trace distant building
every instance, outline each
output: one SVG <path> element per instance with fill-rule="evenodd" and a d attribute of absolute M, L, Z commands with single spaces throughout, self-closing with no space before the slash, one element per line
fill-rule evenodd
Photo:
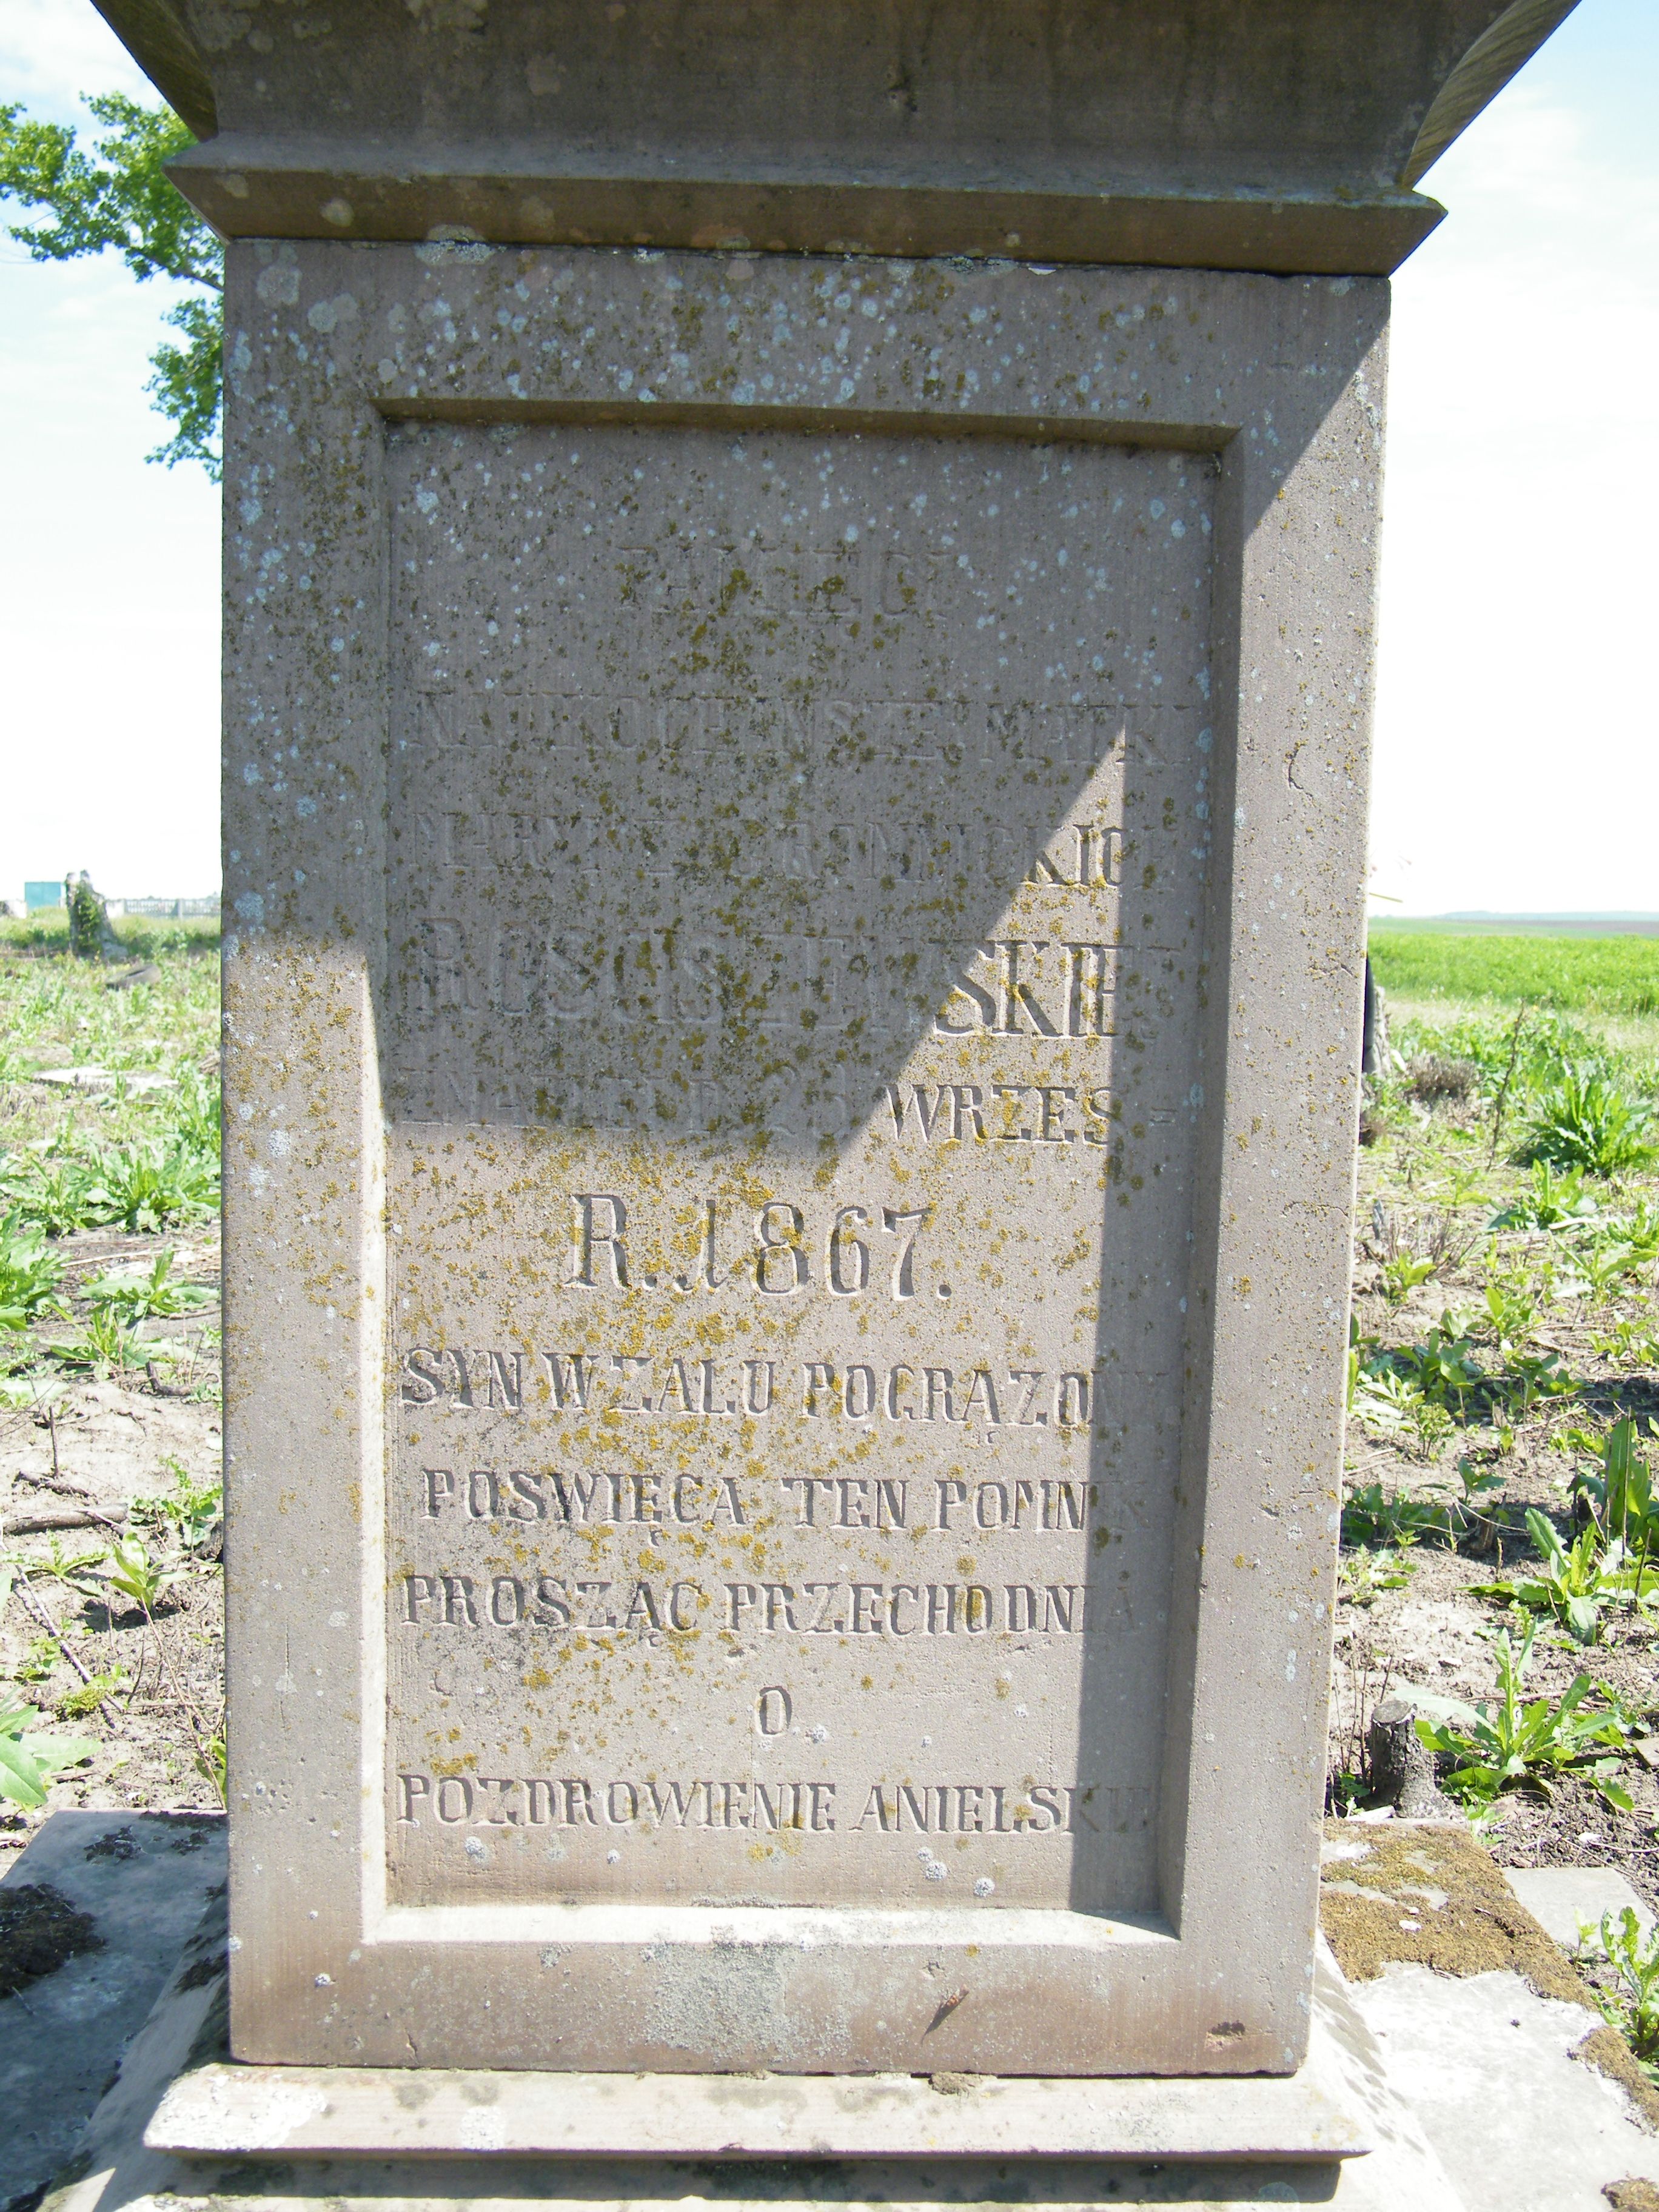
<path fill-rule="evenodd" d="M 106 908 L 112 915 L 137 916 L 155 919 L 183 919 L 216 915 L 220 909 L 220 900 L 217 895 L 197 898 L 165 898 L 151 896 L 108 900 Z"/>

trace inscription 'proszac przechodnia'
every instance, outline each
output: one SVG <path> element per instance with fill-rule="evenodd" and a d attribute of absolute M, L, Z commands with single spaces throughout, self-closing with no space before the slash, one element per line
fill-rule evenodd
<path fill-rule="evenodd" d="M 1207 821 L 1212 461 L 1094 446 L 553 426 L 394 434 L 395 741 L 388 1027 L 394 1401 L 388 1480 L 388 1855 L 398 1902 L 645 1899 L 1149 1909 L 1188 1259 Z"/>

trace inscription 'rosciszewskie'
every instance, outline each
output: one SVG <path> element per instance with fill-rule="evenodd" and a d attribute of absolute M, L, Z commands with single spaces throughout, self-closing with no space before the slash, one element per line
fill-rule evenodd
<path fill-rule="evenodd" d="M 810 927 L 784 932 L 757 924 L 739 937 L 676 927 L 639 933 L 622 925 L 562 928 L 430 914 L 416 918 L 404 954 L 404 1012 L 411 1023 L 429 1024 L 445 1016 L 483 1014 L 612 1030 L 646 1024 L 702 1030 L 734 1026 L 757 1038 L 799 1032 L 805 1007 L 817 1030 L 898 1035 L 1062 1041 L 1103 1040 L 1115 1036 L 1121 949 L 1091 937 L 999 938 L 965 946 L 952 939 Z M 1154 992 L 1151 1011 L 1167 1012 Z"/>

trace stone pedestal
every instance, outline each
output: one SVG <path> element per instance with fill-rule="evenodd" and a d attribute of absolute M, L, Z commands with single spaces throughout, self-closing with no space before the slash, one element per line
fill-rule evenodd
<path fill-rule="evenodd" d="M 1415 178 L 1562 10 L 1475 0 L 1232 6 L 676 12 L 422 0 L 215 8 L 112 0 L 109 13 L 204 137 L 175 173 L 230 238 L 226 316 L 227 1362 L 233 2049 L 239 2062 L 337 2069 L 380 2112 L 359 2070 L 1033 2077 L 962 2114 L 1095 2113 L 1061 2078 L 1293 2075 L 1307 2054 L 1342 1416 L 1387 272 L 1438 215 Z M 768 2092 L 808 2136 L 863 2092 Z M 1289 2112 L 1308 2156 L 1311 2109 L 1257 2083 L 1205 2108 Z M 1144 2082 L 1098 2107 L 1178 2131 L 1176 2102 Z M 893 2090 L 895 2125 L 927 2131 L 932 2092 Z"/>
<path fill-rule="evenodd" d="M 606 252 L 256 244 L 232 252 L 228 523 L 228 1352 L 235 2049 L 246 2058 L 330 2064 L 1096 2074 L 1290 2071 L 1305 2040 L 1344 1355 L 1383 288 L 1370 281 Z"/>

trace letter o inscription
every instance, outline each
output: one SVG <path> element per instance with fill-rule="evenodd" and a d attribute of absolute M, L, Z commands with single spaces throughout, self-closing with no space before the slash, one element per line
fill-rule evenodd
<path fill-rule="evenodd" d="M 779 1685 L 763 1689 L 757 1699 L 756 1714 L 758 1731 L 763 1736 L 775 1737 L 781 1735 L 789 1726 L 793 1711 L 792 1701 L 787 1691 Z"/>
<path fill-rule="evenodd" d="M 524 1584 L 514 1577 L 497 1577 L 493 1580 L 490 1601 L 491 1618 L 497 1626 L 515 1626 L 523 1617 L 526 1595 Z"/>
<path fill-rule="evenodd" d="M 1008 1515 L 1008 1494 L 1005 1486 L 998 1482 L 985 1482 L 979 1485 L 975 1497 L 975 1516 L 976 1525 L 982 1529 L 995 1529 L 1006 1524 Z"/>
<path fill-rule="evenodd" d="M 447 1825 L 456 1825 L 470 1818 L 472 1813 L 474 1802 L 472 1784 L 466 1777 L 444 1777 L 438 1784 L 435 1800 L 435 1811 L 438 1820 Z"/>
<path fill-rule="evenodd" d="M 606 1814 L 608 1822 L 613 1826 L 628 1826 L 638 1817 L 639 1803 L 637 1789 L 629 1782 L 617 1782 L 611 1784 L 607 1792 Z"/>

